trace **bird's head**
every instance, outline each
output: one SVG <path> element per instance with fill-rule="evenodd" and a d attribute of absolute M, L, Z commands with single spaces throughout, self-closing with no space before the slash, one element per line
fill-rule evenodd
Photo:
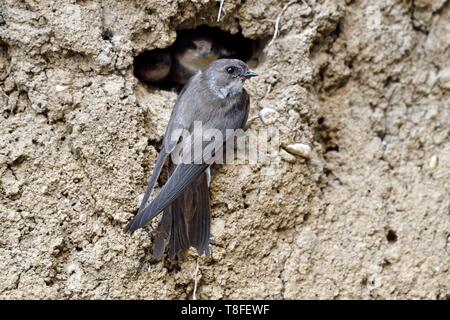
<path fill-rule="evenodd" d="M 208 40 L 210 39 L 196 38 L 198 39 L 191 39 L 186 42 L 186 46 L 188 51 L 194 56 L 198 59 L 206 58 L 213 54 L 213 46 L 212 41 Z"/>
<path fill-rule="evenodd" d="M 222 58 L 229 58 L 236 54 L 236 51 L 230 47 L 222 45 L 218 47 L 219 55 Z"/>
<path fill-rule="evenodd" d="M 218 96 L 222 98 L 242 92 L 242 86 L 244 81 L 257 75 L 254 71 L 250 70 L 245 62 L 237 59 L 219 59 L 210 64 L 208 68 L 203 72 L 204 76 L 208 83 L 209 88 Z"/>

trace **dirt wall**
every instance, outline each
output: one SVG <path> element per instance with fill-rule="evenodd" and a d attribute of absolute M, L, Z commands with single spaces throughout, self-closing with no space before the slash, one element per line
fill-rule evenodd
<path fill-rule="evenodd" d="M 450 4 L 449 0 L 322 1 L 225 0 L 221 21 L 217 23 L 218 1 L 66 1 L 5 0 L 0 5 L 0 268 L 0 298 L 192 299 L 196 282 L 196 298 L 259 298 L 282 299 L 307 298 L 450 298 Z M 284 147 L 300 142 L 312 148 L 306 159 L 281 150 L 263 164 L 216 167 L 211 187 L 213 248 L 211 257 L 198 257 L 194 251 L 176 263 L 151 260 L 151 228 L 139 231 L 130 238 L 123 229 L 138 208 L 177 93 L 144 87 L 132 74 L 133 57 L 143 50 L 170 46 L 176 38 L 176 29 L 206 24 L 264 42 L 255 62 L 259 76 L 245 84 L 251 98 L 251 117 L 271 108 L 270 122 L 257 119 L 249 125 L 253 130 L 276 127 Z M 279 15 L 279 37 L 269 45 Z"/>

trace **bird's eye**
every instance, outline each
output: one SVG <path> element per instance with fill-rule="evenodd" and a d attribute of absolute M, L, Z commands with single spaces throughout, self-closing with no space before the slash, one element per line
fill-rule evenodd
<path fill-rule="evenodd" d="M 233 74 L 235 70 L 235 68 L 233 67 L 228 67 L 227 66 L 226 71 L 228 74 Z"/>

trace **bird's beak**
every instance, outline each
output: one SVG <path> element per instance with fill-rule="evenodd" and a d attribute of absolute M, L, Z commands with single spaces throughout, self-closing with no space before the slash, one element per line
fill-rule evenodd
<path fill-rule="evenodd" d="M 258 74 L 251 70 L 248 70 L 248 71 L 242 74 L 242 77 L 246 79 L 248 79 L 252 77 L 258 76 Z"/>

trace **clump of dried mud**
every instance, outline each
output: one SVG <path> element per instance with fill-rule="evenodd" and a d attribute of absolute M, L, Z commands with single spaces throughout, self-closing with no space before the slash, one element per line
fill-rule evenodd
<path fill-rule="evenodd" d="M 280 19 L 280 37 L 260 53 L 256 69 L 260 76 L 246 85 L 252 99 L 252 116 L 265 108 L 273 109 L 270 126 L 278 128 L 283 144 L 304 143 L 312 148 L 310 159 L 294 158 L 284 152 L 274 153 L 270 162 L 244 166 L 224 166 L 216 170 L 211 189 L 214 245 L 212 257 L 197 257 L 193 251 L 177 264 L 150 260 L 151 229 L 139 231 L 131 238 L 122 229 L 136 211 L 148 179 L 176 93 L 145 88 L 132 75 L 132 58 L 144 50 L 167 47 L 176 39 L 176 29 L 207 24 L 254 39 L 271 40 L 276 19 L 285 4 L 275 0 L 225 1 L 221 22 L 217 23 L 218 1 L 174 1 L 163 6 L 160 1 L 73 1 L 62 6 L 56 1 L 6 1 L 0 5 L 0 271 L 0 298 L 192 298 L 197 260 L 199 264 L 197 298 L 450 298 L 450 223 L 450 1 L 343 1 L 335 0 L 291 2 Z M 269 127 L 258 119 L 251 124 L 252 130 Z"/>

